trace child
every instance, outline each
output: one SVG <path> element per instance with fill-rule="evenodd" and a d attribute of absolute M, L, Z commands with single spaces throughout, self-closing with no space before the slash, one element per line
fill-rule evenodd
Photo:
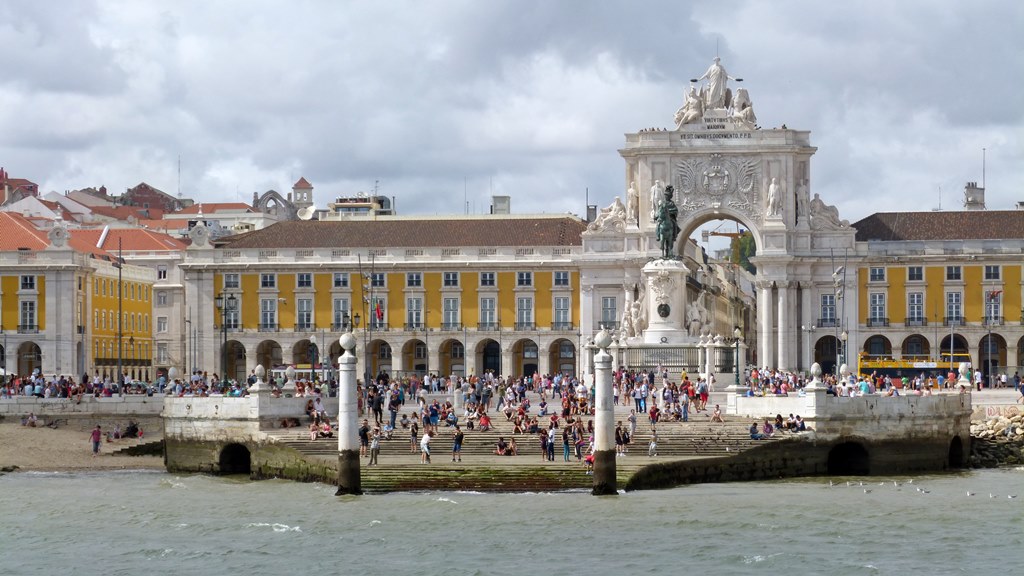
<path fill-rule="evenodd" d="M 656 429 L 652 427 L 649 448 L 649 457 L 657 456 L 657 433 Z"/>

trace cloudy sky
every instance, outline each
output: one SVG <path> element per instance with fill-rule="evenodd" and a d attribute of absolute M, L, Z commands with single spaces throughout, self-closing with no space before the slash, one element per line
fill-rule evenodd
<path fill-rule="evenodd" d="M 377 187 L 404 214 L 463 213 L 467 197 L 471 211 L 486 212 L 491 194 L 511 194 L 514 213 L 583 212 L 585 195 L 602 206 L 624 191 L 623 134 L 647 127 L 669 127 L 690 78 L 701 75 L 717 52 L 732 76 L 744 77 L 761 125 L 810 130 L 818 151 L 811 166 L 814 190 L 852 222 L 875 211 L 932 209 L 959 207 L 967 180 L 982 181 L 982 148 L 987 149 L 987 207 L 1005 209 L 1024 199 L 1024 3 L 1015 0 L 966 2 L 922 0 L 862 2 L 776 1 L 435 1 L 341 2 L 315 1 L 68 1 L 8 0 L 0 4 L 0 163 L 12 176 L 32 179 L 46 191 L 105 185 L 114 193 L 143 181 L 169 192 L 180 191 L 200 201 L 251 201 L 253 191 L 286 190 L 302 175 L 314 184 L 317 203 Z"/>

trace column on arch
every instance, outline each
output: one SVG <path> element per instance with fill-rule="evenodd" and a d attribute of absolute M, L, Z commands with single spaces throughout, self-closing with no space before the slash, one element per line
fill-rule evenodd
<path fill-rule="evenodd" d="M 792 365 L 791 358 L 793 332 L 791 318 L 793 314 L 791 307 L 791 301 L 792 283 L 788 281 L 777 281 L 776 285 L 778 293 L 778 359 L 776 367 L 781 370 L 790 369 Z"/>
<path fill-rule="evenodd" d="M 760 350 L 758 365 L 762 367 L 772 367 L 775 363 L 774 357 L 773 324 L 773 297 L 772 292 L 773 282 L 768 280 L 761 280 L 757 282 L 758 294 L 758 308 L 757 312 L 758 326 L 758 341 Z"/>
<path fill-rule="evenodd" d="M 800 290 L 799 294 L 800 320 L 795 326 L 800 335 L 799 346 L 799 355 L 806 355 L 798 368 L 804 370 L 810 370 L 810 366 L 814 363 L 814 331 L 808 332 L 803 330 L 804 326 L 811 327 L 815 326 L 813 297 L 813 281 L 800 281 L 799 286 Z"/>

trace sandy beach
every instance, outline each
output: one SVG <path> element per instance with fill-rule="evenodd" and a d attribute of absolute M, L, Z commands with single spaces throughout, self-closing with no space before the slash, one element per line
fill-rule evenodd
<path fill-rule="evenodd" d="M 40 471 L 44 472 L 63 471 L 126 469 L 163 469 L 163 458 L 158 456 L 135 456 L 113 455 L 114 451 L 138 444 L 137 440 L 125 439 L 102 443 L 100 454 L 93 458 L 89 438 L 90 425 L 84 422 L 62 426 L 57 429 L 21 426 L 20 422 L 12 419 L 0 420 L 0 470 L 8 470 L 16 466 L 18 471 Z"/>

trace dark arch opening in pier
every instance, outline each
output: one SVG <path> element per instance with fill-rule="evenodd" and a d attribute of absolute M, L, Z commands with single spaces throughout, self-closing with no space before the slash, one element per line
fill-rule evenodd
<path fill-rule="evenodd" d="M 963 444 L 959 436 L 957 436 L 952 438 L 949 448 L 948 457 L 948 468 L 963 468 L 965 463 L 964 460 L 964 455 Z"/>
<path fill-rule="evenodd" d="M 219 460 L 219 471 L 221 475 L 247 474 L 251 474 L 251 457 L 249 449 L 245 446 L 241 444 L 229 444 L 222 449 Z"/>
<path fill-rule="evenodd" d="M 828 475 L 870 475 L 869 455 L 866 449 L 861 444 L 854 442 L 845 442 L 834 447 L 830 450 L 828 458 Z"/>

